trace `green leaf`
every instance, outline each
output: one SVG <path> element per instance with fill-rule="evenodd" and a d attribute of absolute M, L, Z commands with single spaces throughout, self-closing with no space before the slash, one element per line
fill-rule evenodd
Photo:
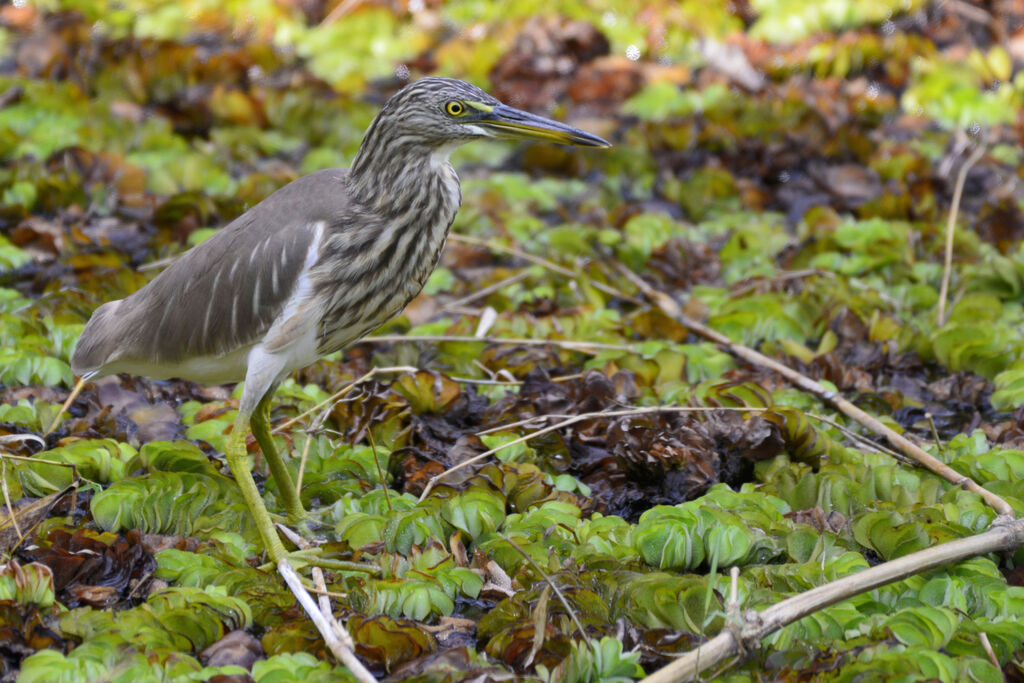
<path fill-rule="evenodd" d="M 701 565 L 705 559 L 706 551 L 697 515 L 686 510 L 664 506 L 656 506 L 642 515 L 633 533 L 633 545 L 647 564 L 662 569 L 691 570 Z"/>
<path fill-rule="evenodd" d="M 472 489 L 445 502 L 441 512 L 444 520 L 456 528 L 466 532 L 471 539 L 475 539 L 484 534 L 496 531 L 505 520 L 505 503 L 501 496 L 491 492 Z"/>
<path fill-rule="evenodd" d="M 942 649 L 953 636 L 959 626 L 959 619 L 953 611 L 940 608 L 921 606 L 900 610 L 884 621 L 884 627 L 890 630 L 893 636 L 905 645 L 913 647 L 917 646 L 934 650 Z"/>

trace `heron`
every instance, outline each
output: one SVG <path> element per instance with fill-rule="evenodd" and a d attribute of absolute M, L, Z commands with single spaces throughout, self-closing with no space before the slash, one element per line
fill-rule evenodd
<path fill-rule="evenodd" d="M 244 381 L 236 420 L 224 447 L 225 459 L 256 525 L 265 551 L 275 562 L 287 555 L 251 473 L 245 439 L 250 428 L 278 487 L 279 499 L 290 524 L 302 525 L 307 515 L 293 481 L 271 438 L 269 411 L 274 390 L 289 374 L 348 346 L 396 315 L 419 293 L 437 263 L 461 200 L 460 183 L 448 157 L 458 146 L 476 139 L 494 138 L 540 141 L 586 147 L 609 147 L 609 142 L 577 128 L 505 105 L 474 85 L 450 78 L 426 77 L 407 85 L 389 98 L 368 128 L 350 168 L 318 171 L 289 183 L 186 252 L 144 287 L 127 297 L 98 306 L 87 323 L 72 356 L 72 370 L 83 382 L 119 372 L 159 379 L 180 378 L 210 385 Z"/>

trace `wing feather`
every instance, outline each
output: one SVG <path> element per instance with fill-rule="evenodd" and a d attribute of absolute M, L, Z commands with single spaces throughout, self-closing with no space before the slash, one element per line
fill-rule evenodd
<path fill-rule="evenodd" d="M 116 364 L 119 372 L 137 362 L 152 375 L 154 366 L 167 367 L 170 377 L 174 366 L 192 358 L 225 356 L 260 343 L 289 302 L 306 267 L 310 248 L 316 248 L 319 221 L 337 221 L 347 206 L 344 181 L 345 171 L 335 169 L 311 174 L 289 184 L 183 255 L 151 282 L 127 298 L 100 306 L 87 324 L 71 362 L 76 374 L 104 374 L 104 366 Z"/>

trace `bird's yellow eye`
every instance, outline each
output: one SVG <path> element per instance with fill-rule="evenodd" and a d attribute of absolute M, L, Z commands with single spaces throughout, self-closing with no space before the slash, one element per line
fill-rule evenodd
<path fill-rule="evenodd" d="M 459 116 L 463 114 L 465 110 L 464 106 L 461 102 L 452 100 L 446 103 L 445 108 L 446 112 L 450 115 L 455 116 Z"/>

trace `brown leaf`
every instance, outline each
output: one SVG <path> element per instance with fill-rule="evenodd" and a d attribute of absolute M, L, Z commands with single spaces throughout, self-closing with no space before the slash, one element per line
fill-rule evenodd
<path fill-rule="evenodd" d="M 486 567 L 487 575 L 486 573 L 485 582 L 481 590 L 480 595 L 481 599 L 496 601 L 514 596 L 515 592 L 511 579 L 505 571 L 492 560 L 488 560 Z"/>
<path fill-rule="evenodd" d="M 382 665 L 389 670 L 404 662 L 415 659 L 434 652 L 439 648 L 435 638 L 414 621 L 406 619 L 395 619 L 382 615 L 371 618 L 356 614 L 349 620 L 348 628 L 352 637 L 356 644 L 356 654 L 372 665 Z"/>
<path fill-rule="evenodd" d="M 36 525 L 47 518 L 51 510 L 61 498 L 76 488 L 74 484 L 64 489 L 16 508 L 12 515 L 0 506 L 0 553 L 6 554 L 17 544 L 22 541 L 24 537 L 19 537 L 18 530 L 26 537 L 32 535 Z"/>
<path fill-rule="evenodd" d="M 51 531 L 47 539 L 49 545 L 42 545 L 23 550 L 22 554 L 49 567 L 53 571 L 55 588 L 61 601 L 68 607 L 74 607 L 80 604 L 79 598 L 71 589 L 77 586 L 100 587 L 112 587 L 122 600 L 139 593 L 136 589 L 140 582 L 148 581 L 156 568 L 156 562 L 153 556 L 142 543 L 140 531 L 133 530 L 122 536 L 104 534 L 97 537 L 95 533 L 80 529 L 72 533 L 58 528 Z M 85 595 L 89 597 L 100 594 L 86 591 Z"/>
<path fill-rule="evenodd" d="M 200 653 L 200 659 L 205 666 L 213 667 L 226 666 L 237 666 L 251 671 L 254 662 L 265 657 L 263 649 L 259 641 L 250 634 L 242 630 L 236 630 L 228 633 L 222 638 L 209 646 Z"/>
<path fill-rule="evenodd" d="M 65 595 L 70 597 L 72 602 L 87 605 L 99 609 L 112 607 L 120 601 L 121 597 L 117 589 L 112 586 L 96 586 L 77 584 L 68 587 L 65 591 Z"/>
<path fill-rule="evenodd" d="M 719 452 L 727 459 L 734 456 L 751 460 L 760 460 L 773 457 L 786 449 L 786 443 L 779 426 L 757 415 L 746 415 L 735 411 L 716 411 L 707 415 L 704 424 L 707 432 L 714 441 Z"/>
<path fill-rule="evenodd" d="M 583 65 L 569 86 L 568 93 L 574 102 L 595 105 L 602 105 L 607 108 L 616 107 L 641 89 L 644 83 L 644 74 L 639 64 L 624 57 L 611 55 L 597 58 Z"/>
<path fill-rule="evenodd" d="M 494 95 L 512 106 L 528 109 L 546 109 L 567 91 L 574 73 L 580 65 L 609 52 L 609 41 L 595 28 L 587 22 L 568 20 L 552 15 L 530 18 L 517 35 L 508 51 L 496 62 L 489 75 L 494 88 Z"/>
<path fill-rule="evenodd" d="M 403 492 L 419 495 L 424 491 L 430 479 L 444 472 L 446 468 L 441 463 L 426 459 L 414 449 L 408 448 L 396 453 L 406 455 L 401 462 L 401 468 L 403 484 Z"/>
<path fill-rule="evenodd" d="M 881 196 L 882 192 L 882 186 L 877 173 L 873 170 L 857 164 L 845 164 L 841 165 L 812 168 L 812 174 L 822 188 L 841 201 L 842 206 L 849 208 L 856 208 Z"/>
<path fill-rule="evenodd" d="M 198 538 L 187 536 L 174 535 L 152 534 L 141 534 L 140 540 L 143 545 L 150 553 L 155 554 L 161 550 L 168 549 L 174 549 L 195 552 L 201 542 Z"/>
<path fill-rule="evenodd" d="M 423 625 L 422 628 L 434 635 L 442 648 L 448 648 L 458 644 L 472 645 L 476 629 L 476 622 L 471 619 L 447 616 L 441 616 L 436 625 Z"/>
<path fill-rule="evenodd" d="M 489 683 L 503 681 L 518 681 L 521 677 L 498 666 L 484 667 L 474 665 L 479 659 L 474 650 L 475 643 L 468 643 L 464 646 L 455 647 L 409 661 L 395 668 L 390 676 L 383 680 L 387 683 L 398 683 L 409 680 L 455 680 L 478 683 Z M 449 672 L 441 678 L 439 672 Z M 442 618 L 442 623 L 448 618 Z M 445 642 L 451 642 L 450 637 Z"/>
<path fill-rule="evenodd" d="M 831 510 L 827 515 L 820 506 L 802 510 L 794 511 L 785 514 L 784 517 L 791 519 L 796 523 L 807 524 L 815 528 L 820 531 L 827 531 L 831 533 L 840 533 L 846 530 L 847 520 L 844 515 L 835 510 Z"/>

